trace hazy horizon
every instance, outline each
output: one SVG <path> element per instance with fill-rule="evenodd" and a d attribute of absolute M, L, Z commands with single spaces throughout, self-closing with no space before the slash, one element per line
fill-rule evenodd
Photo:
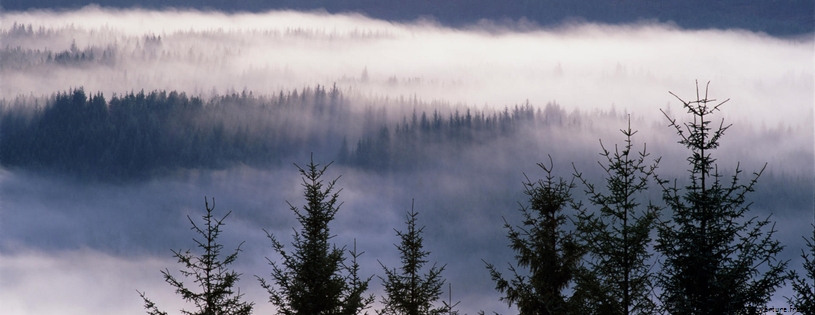
<path fill-rule="evenodd" d="M 231 211 L 222 236 L 227 250 L 246 240 L 235 267 L 243 275 L 239 286 L 260 313 L 274 311 L 254 276 L 269 277 L 265 257 L 277 259 L 262 229 L 275 233 L 287 244 L 296 221 L 285 202 L 302 205 L 300 180 L 293 163 L 304 166 L 311 151 L 322 165 L 336 159 L 340 141 L 345 138 L 352 148 L 385 127 L 395 134 L 397 123 L 410 120 L 413 113 L 440 111 L 444 117 L 469 110 L 490 114 L 528 104 L 540 113 L 555 104 L 564 118 L 581 117 L 580 124 L 552 124 L 544 118 L 513 133 L 469 143 L 426 148 L 429 162 L 390 172 L 339 161 L 329 168 L 328 180 L 340 176 L 342 207 L 332 228 L 338 246 L 351 246 L 356 238 L 363 275 L 383 275 L 377 260 L 393 268 L 398 262 L 393 229 L 404 229 L 404 215 L 414 199 L 432 262 L 448 265 L 444 274 L 462 313 L 511 312 L 499 298 L 481 259 L 502 267 L 513 260 L 501 217 L 519 224 L 518 202 L 525 203 L 522 183 L 525 174 L 534 180 L 544 175 L 535 164 L 553 158 L 556 176 L 571 178 L 574 166 L 599 181 L 600 140 L 609 148 L 623 143 L 619 130 L 626 127 L 626 114 L 630 114 L 636 149 L 646 143 L 652 157 L 663 157 L 659 171 L 666 177 L 686 180 L 686 155 L 659 109 L 686 120 L 679 102 L 669 91 L 689 101 L 710 81 L 710 98 L 731 99 L 713 119 L 733 124 L 716 153 L 721 171 L 728 177 L 740 161 L 745 180 L 768 163 L 752 197 L 754 215 L 772 215 L 791 268 L 800 268 L 800 251 L 815 219 L 815 123 L 815 38 L 781 38 L 739 29 L 686 30 L 671 24 L 645 22 L 619 25 L 585 22 L 543 27 L 521 23 L 476 23 L 462 27 L 443 26 L 432 21 L 392 22 L 355 14 L 285 11 L 245 13 L 187 10 L 114 9 L 91 6 L 76 10 L 0 11 L 0 114 L 19 106 L 41 110 L 54 94 L 82 88 L 89 97 L 101 92 L 107 100 L 139 91 L 175 91 L 207 101 L 233 93 L 251 92 L 263 110 L 248 108 L 205 117 L 252 136 L 272 130 L 285 139 L 305 139 L 278 161 L 266 165 L 236 162 L 223 167 L 178 168 L 161 175 L 118 182 L 84 181 L 56 172 L 0 166 L 0 305 L 11 314 L 71 313 L 143 314 L 143 304 L 135 290 L 144 291 L 165 311 L 176 313 L 183 305 L 158 271 L 180 269 L 169 251 L 193 247 L 187 214 L 196 219 L 203 215 L 203 196 L 215 198 L 217 215 Z M 343 115 L 310 116 L 300 109 L 263 112 L 273 98 L 318 87 L 341 91 Z M 784 306 L 791 289 L 784 285 L 768 306 Z M 380 279 L 373 277 L 370 292 L 381 295 Z M 642 197 L 661 202 L 657 191 Z M 582 199 L 582 187 L 572 190 Z"/>

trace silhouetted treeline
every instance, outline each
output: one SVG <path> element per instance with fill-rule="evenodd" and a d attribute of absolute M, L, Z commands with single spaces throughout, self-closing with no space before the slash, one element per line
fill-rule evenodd
<path fill-rule="evenodd" d="M 103 45 L 88 45 L 84 47 L 77 46 L 76 41 L 72 40 L 69 48 L 61 51 L 55 51 L 47 48 L 41 49 L 24 48 L 14 44 L 13 39 L 32 39 L 46 42 L 63 38 L 70 38 L 79 37 L 75 34 L 82 31 L 72 26 L 61 28 L 48 28 L 41 26 L 34 27 L 30 24 L 19 24 L 14 22 L 10 29 L 0 31 L 0 36 L 8 39 L 0 51 L 0 69 L 25 70 L 52 67 L 56 65 L 66 67 L 82 67 L 99 65 L 111 67 L 122 61 L 123 57 L 144 61 L 167 60 L 186 60 L 191 62 L 212 61 L 208 58 L 191 53 L 183 55 L 176 53 L 171 53 L 161 49 L 163 44 L 161 36 L 153 35 L 147 35 L 139 37 L 130 37 L 122 38 L 120 43 L 117 38 L 113 44 Z M 101 36 L 111 36 L 107 34 Z"/>
<path fill-rule="evenodd" d="M 213 96 L 209 99 L 176 92 L 133 92 L 107 99 L 99 93 L 88 96 L 82 88 L 54 95 L 49 98 L 21 97 L 0 103 L 0 163 L 5 167 L 57 172 L 85 178 L 108 179 L 125 179 L 144 178 L 186 168 L 220 169 L 240 164 L 262 167 L 274 165 L 289 156 L 314 152 L 350 166 L 379 171 L 409 170 L 440 159 L 451 157 L 464 149 L 515 136 L 519 131 L 547 126 L 579 126 L 582 119 L 577 111 L 568 114 L 559 105 L 552 103 L 539 110 L 528 103 L 499 111 L 479 110 L 460 106 L 457 110 L 445 104 L 427 104 L 415 100 L 355 100 L 368 104 L 351 106 L 351 101 L 336 88 L 317 87 L 258 97 L 249 92 Z M 408 108 L 413 105 L 413 112 L 398 119 L 399 112 L 387 116 L 387 108 Z M 617 115 L 598 112 L 592 115 Z"/>
<path fill-rule="evenodd" d="M 256 97 L 248 93 L 219 96 L 206 101 L 198 97 L 189 97 L 183 93 L 156 91 L 149 93 L 141 92 L 112 97 L 108 100 L 101 94 L 87 96 L 82 89 L 56 94 L 41 107 L 38 100 L 27 101 L 23 97 L 2 106 L 0 122 L 0 160 L 3 166 L 40 170 L 52 170 L 83 177 L 112 179 L 142 177 L 179 168 L 222 168 L 237 163 L 266 165 L 292 153 L 319 146 L 318 137 L 306 131 L 312 126 L 303 124 L 302 116 L 306 113 L 313 119 L 332 117 L 339 103 L 339 95 L 336 89 L 329 92 L 319 87 L 281 94 L 274 98 Z"/>
<path fill-rule="evenodd" d="M 63 66 L 71 66 L 102 65 L 111 66 L 116 63 L 117 53 L 117 47 L 109 45 L 105 47 L 96 46 L 79 49 L 74 40 L 69 49 L 61 51 L 54 51 L 47 49 L 24 49 L 20 46 L 11 46 L 7 44 L 0 52 L 0 69 L 7 69 L 22 70 L 37 66 L 50 66 L 55 64 Z M 23 37 L 36 35 L 41 38 L 47 38 L 55 36 L 56 31 L 52 29 L 46 29 L 42 27 L 35 31 L 30 24 L 27 26 L 15 23 L 8 32 L 2 32 L 6 36 L 23 36 Z M 144 40 L 149 40 L 149 37 Z"/>
<path fill-rule="evenodd" d="M 54 66 L 71 67 L 87 67 L 99 65 L 109 67 L 122 63 L 126 64 L 135 60 L 152 62 L 159 61 L 168 61 L 210 66 L 222 63 L 225 58 L 233 57 L 239 54 L 240 48 L 225 44 L 215 48 L 192 47 L 188 50 L 174 49 L 172 45 L 168 46 L 167 42 L 176 43 L 185 38 L 204 36 L 213 36 L 219 38 L 225 34 L 223 30 L 187 31 L 177 31 L 168 36 L 149 34 L 138 36 L 123 36 L 111 29 L 103 29 L 90 31 L 70 25 L 61 27 L 51 27 L 13 22 L 10 28 L 0 30 L 0 37 L 4 38 L 3 44 L 0 48 L 0 69 L 11 70 L 52 70 Z M 313 29 L 288 28 L 284 30 L 256 29 L 248 32 L 256 36 L 266 37 L 331 38 L 338 35 L 323 30 Z M 341 35 L 347 37 L 365 39 L 391 36 L 379 30 L 367 30 L 363 29 Z M 97 39 L 105 39 L 107 44 L 89 43 L 82 46 L 76 44 L 76 38 L 84 38 L 88 36 Z M 70 48 L 63 50 L 52 50 L 48 48 L 29 48 L 33 47 L 57 47 L 68 44 L 61 41 L 71 39 Z"/>
<path fill-rule="evenodd" d="M 21 96 L 11 100 L 0 100 L 0 163 L 3 167 L 56 172 L 78 177 L 111 180 L 125 180 L 151 177 L 182 169 L 223 169 L 239 164 L 261 167 L 276 166 L 288 157 L 302 156 L 310 152 L 345 165 L 378 172 L 407 171 L 435 166 L 446 160 L 460 159 L 470 149 L 562 132 L 579 134 L 610 122 L 622 121 L 626 114 L 621 111 L 567 111 L 556 103 L 536 107 L 529 103 L 493 110 L 441 103 L 427 103 L 414 98 L 375 98 L 346 95 L 336 87 L 317 86 L 260 96 L 244 91 L 206 97 L 166 91 L 133 92 L 108 98 L 100 94 L 87 95 L 83 88 L 42 98 Z"/>
<path fill-rule="evenodd" d="M 355 145 L 349 145 L 344 139 L 338 158 L 340 162 L 360 167 L 379 170 L 392 169 L 407 169 L 435 160 L 440 152 L 449 153 L 459 152 L 462 148 L 486 143 L 499 138 L 512 136 L 521 129 L 547 125 L 579 125 L 580 121 L 579 112 L 569 116 L 558 104 L 549 103 L 543 110 L 535 108 L 527 102 L 523 106 L 515 105 L 511 110 L 508 106 L 501 111 L 488 112 L 467 108 L 462 111 L 456 110 L 446 115 L 435 109 L 432 113 L 415 111 L 409 116 L 403 116 L 401 122 L 396 122 L 392 130 L 387 126 L 382 126 L 375 132 L 370 132 L 364 136 Z"/>

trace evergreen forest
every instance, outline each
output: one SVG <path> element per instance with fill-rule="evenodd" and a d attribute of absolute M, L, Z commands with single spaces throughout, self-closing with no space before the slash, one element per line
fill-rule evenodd
<path fill-rule="evenodd" d="M 112 0 L 84 7 L 84 1 L 9 1 L 0 4 L 0 314 L 74 314 L 487 315 L 815 314 L 815 103 L 811 0 L 687 2 L 653 1 L 378 2 L 374 1 L 142 1 Z"/>
<path fill-rule="evenodd" d="M 266 233 L 282 262 L 267 258 L 272 268 L 271 280 L 256 276 L 281 314 L 361 314 L 379 299 L 367 291 L 375 275 L 361 275 L 358 259 L 364 252 L 331 242 L 330 224 L 342 206 L 338 179 L 323 179 L 324 172 L 333 163 L 353 169 L 384 174 L 407 173 L 432 167 L 437 161 L 462 159 L 462 153 L 488 144 L 509 141 L 535 133 L 558 133 L 581 130 L 599 122 L 623 125 L 623 144 L 599 143 L 604 183 L 584 174 L 572 163 L 572 176 L 555 178 L 553 158 L 537 164 L 546 174 L 542 179 L 525 179 L 520 222 L 503 221 L 517 266 L 510 263 L 511 278 L 505 278 L 502 268 L 484 260 L 502 301 L 522 314 L 762 314 L 777 288 L 792 280 L 797 294 L 787 299 L 800 310 L 811 309 L 811 252 L 802 253 L 809 273 L 802 276 L 779 255 L 784 247 L 773 235 L 778 231 L 771 219 L 751 214 L 749 197 L 765 169 L 747 175 L 738 167 L 730 177 L 723 177 L 711 156 L 731 124 L 713 125 L 708 117 L 721 110 L 712 100 L 685 101 L 677 96 L 694 120 L 679 123 L 669 112 L 662 111 L 681 142 L 689 149 L 691 180 L 681 185 L 658 172 L 660 159 L 635 139 L 631 115 L 612 112 L 568 113 L 554 102 L 537 108 L 528 103 L 491 111 L 440 103 L 427 103 L 417 99 L 373 100 L 359 113 L 351 103 L 365 101 L 346 96 L 335 85 L 330 88 L 319 86 L 259 97 L 247 92 L 205 98 L 172 91 L 137 92 L 107 97 L 99 93 L 89 95 L 81 88 L 55 94 L 47 98 L 20 97 L 0 104 L 0 162 L 4 168 L 58 174 L 77 180 L 124 183 L 168 176 L 189 169 L 225 169 L 241 165 L 257 168 L 280 167 L 281 162 L 311 154 L 311 162 L 299 168 L 307 204 L 301 208 L 289 203 L 301 226 L 290 249 L 272 233 Z M 217 238 L 228 214 L 217 220 L 208 200 L 204 227 L 188 219 L 203 240 L 194 241 L 204 253 L 198 258 L 188 250 L 172 252 L 189 271 L 180 271 L 184 277 L 194 276 L 203 293 L 196 293 L 168 270 L 162 271 L 167 282 L 188 301 L 198 304 L 198 314 L 250 314 L 256 302 L 248 302 L 236 287 L 241 273 L 226 268 L 238 259 L 240 248 L 222 258 Z M 430 252 L 422 248 L 424 227 L 416 227 L 418 211 L 407 212 L 407 232 L 396 229 L 402 266 L 393 270 L 381 263 L 386 275 L 377 277 L 385 288 L 377 314 L 455 314 L 458 303 L 442 300 L 446 265 L 435 263 L 424 272 Z M 149 314 L 165 314 L 144 292 L 140 292 Z M 401 116 L 386 113 L 388 107 L 375 102 L 405 109 Z M 314 161 L 315 155 L 335 161 L 323 164 Z"/>

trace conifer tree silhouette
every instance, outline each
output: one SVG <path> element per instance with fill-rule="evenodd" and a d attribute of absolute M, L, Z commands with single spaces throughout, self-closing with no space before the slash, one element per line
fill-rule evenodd
<path fill-rule="evenodd" d="M 691 121 L 681 124 L 663 112 L 679 136 L 681 144 L 691 151 L 688 158 L 690 178 L 684 189 L 679 188 L 676 180 L 672 181 L 658 179 L 663 191 L 663 200 L 672 211 L 670 221 L 659 224 L 656 248 L 664 257 L 657 283 L 663 290 L 660 297 L 664 310 L 671 314 L 708 314 L 712 315 L 756 313 L 766 305 L 773 293 L 786 279 L 785 270 L 787 262 L 775 258 L 784 247 L 772 237 L 776 231 L 769 218 L 760 219 L 748 213 L 751 204 L 746 201 L 747 194 L 754 191 L 754 187 L 767 164 L 746 184 L 740 180 L 743 170 L 737 165 L 730 180 L 724 180 L 711 154 L 719 145 L 719 141 L 730 125 L 725 126 L 723 118 L 718 127 L 711 125 L 711 115 L 730 99 L 718 103 L 708 97 L 709 81 L 704 96 L 700 96 L 697 82 L 697 97 L 695 101 L 685 101 L 671 93 L 682 102 L 685 110 L 694 117 Z"/>
<path fill-rule="evenodd" d="M 794 270 L 789 273 L 792 283 L 793 292 L 794 294 L 791 298 L 787 298 L 789 304 L 802 314 L 815 314 L 815 225 L 813 225 L 812 235 L 810 239 L 805 238 L 807 248 L 809 252 L 805 252 L 802 248 L 801 256 L 804 260 L 803 266 L 805 275 L 798 275 Z"/>
<path fill-rule="evenodd" d="M 182 252 L 173 250 L 174 256 L 186 269 L 179 272 L 186 278 L 192 277 L 195 284 L 200 287 L 201 292 L 196 292 L 184 284 L 182 280 L 175 277 L 166 268 L 162 273 L 167 283 L 176 288 L 176 293 L 181 295 L 185 301 L 193 303 L 196 307 L 196 311 L 181 310 L 181 314 L 194 315 L 251 315 L 254 303 L 241 301 L 243 294 L 233 289 L 239 279 L 240 274 L 226 267 L 235 261 L 240 250 L 240 246 L 232 253 L 221 259 L 220 254 L 223 245 L 217 242 L 224 221 L 230 212 L 220 219 L 213 217 L 214 205 L 214 197 L 212 201 L 212 208 L 205 198 L 205 205 L 207 213 L 203 216 L 206 226 L 200 227 L 188 216 L 192 229 L 204 239 L 193 239 L 198 247 L 203 250 L 203 254 L 199 256 L 192 254 L 190 250 Z M 144 307 L 149 315 L 167 315 L 167 313 L 159 310 L 155 303 L 146 297 L 145 293 L 137 291 L 145 302 Z"/>
<path fill-rule="evenodd" d="M 508 280 L 492 264 L 485 262 L 492 279 L 496 284 L 496 290 L 505 295 L 500 299 L 510 306 L 517 305 L 520 314 L 527 315 L 567 314 L 571 311 L 564 290 L 573 280 L 584 252 L 574 232 L 566 230 L 563 226 L 568 217 L 561 212 L 573 203 L 570 190 L 576 186 L 573 182 L 567 182 L 561 178 L 556 181 L 552 173 L 551 155 L 550 166 L 538 163 L 547 175 L 544 179 L 533 182 L 527 178 L 525 184 L 525 193 L 529 198 L 530 206 L 520 205 L 523 216 L 522 225 L 513 227 L 504 219 L 511 247 L 516 253 L 515 257 L 518 267 L 527 269 L 529 273 L 519 272 L 511 263 L 509 267 L 513 277 Z"/>
<path fill-rule="evenodd" d="M 445 281 L 441 276 L 446 264 L 438 268 L 435 264 L 423 275 L 422 268 L 428 262 L 426 258 L 430 253 L 424 250 L 422 234 L 424 227 L 417 227 L 416 222 L 418 214 L 411 205 L 411 211 L 407 213 L 407 231 L 399 231 L 394 229 L 401 240 L 400 245 L 395 245 L 399 251 L 402 264 L 400 269 L 389 269 L 380 262 L 386 274 L 385 278 L 379 277 L 383 282 L 386 295 L 382 299 L 383 309 L 377 313 L 381 315 L 439 315 L 447 311 L 447 307 L 434 307 L 433 303 L 437 301 L 441 294 L 441 288 Z"/>
<path fill-rule="evenodd" d="M 373 295 L 364 296 L 371 278 L 361 279 L 358 274 L 359 266 L 356 261 L 358 256 L 363 253 L 356 253 L 356 248 L 350 252 L 352 259 L 352 266 L 345 266 L 344 247 L 340 248 L 329 242 L 332 237 L 328 224 L 333 220 L 341 205 L 338 200 L 340 190 L 334 191 L 338 178 L 326 183 L 321 178 L 330 164 L 322 167 L 314 163 L 313 157 L 305 169 L 296 165 L 303 178 L 303 186 L 306 203 L 301 209 L 288 203 L 301 225 L 300 231 L 294 231 L 292 246 L 294 249 L 292 253 L 286 251 L 283 244 L 277 240 L 275 236 L 267 232 L 267 237 L 271 240 L 274 251 L 281 256 L 282 262 L 278 263 L 267 258 L 272 268 L 273 284 L 258 276 L 261 285 L 270 295 L 269 301 L 278 308 L 278 313 L 286 315 L 331 315 L 335 314 L 350 315 L 358 314 L 368 308 L 374 299 Z"/>
<path fill-rule="evenodd" d="M 598 162 L 605 173 L 605 191 L 597 188 L 575 169 L 575 176 L 583 183 L 590 204 L 596 207 L 596 211 L 591 211 L 578 203 L 577 229 L 586 246 L 590 259 L 587 259 L 585 273 L 578 277 L 575 302 L 580 304 L 585 314 L 604 314 L 608 315 L 621 314 L 653 314 L 656 307 L 651 298 L 653 283 L 652 265 L 648 261 L 652 255 L 649 251 L 651 240 L 650 233 L 654 230 L 659 208 L 651 203 L 644 205 L 636 199 L 646 192 L 660 159 L 649 162 L 645 144 L 641 152 L 634 152 L 632 137 L 636 132 L 631 130 L 629 117 L 628 129 L 620 129 L 626 139 L 621 151 L 616 145 L 611 153 L 601 142 L 601 155 L 606 159 L 605 164 Z"/>

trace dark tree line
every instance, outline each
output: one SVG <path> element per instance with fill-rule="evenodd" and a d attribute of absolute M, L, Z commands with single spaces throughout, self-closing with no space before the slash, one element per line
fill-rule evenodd
<path fill-rule="evenodd" d="M 44 98 L 21 97 L 0 102 L 0 166 L 40 171 L 52 171 L 82 178 L 123 181 L 165 174 L 181 169 L 220 169 L 240 164 L 263 167 L 276 165 L 286 157 L 301 156 L 312 151 L 324 156 L 334 156 L 340 164 L 380 171 L 409 170 L 457 153 L 462 149 L 486 144 L 492 141 L 516 136 L 525 130 L 579 126 L 583 120 L 617 114 L 598 112 L 587 115 L 576 112 L 568 114 L 558 104 L 550 103 L 543 109 L 534 109 L 530 103 L 492 112 L 466 108 L 459 110 L 437 108 L 432 111 L 416 111 L 398 121 L 391 120 L 373 106 L 361 115 L 351 108 L 350 101 L 335 87 L 318 86 L 265 96 L 256 96 L 249 92 L 216 95 L 208 99 L 176 92 L 132 92 L 107 98 L 100 93 L 88 95 L 82 88 Z M 351 130 L 359 130 L 362 125 L 360 138 L 346 134 Z M 429 106 L 414 100 L 413 105 L 420 108 Z M 398 105 L 407 105 L 403 99 Z"/>
<path fill-rule="evenodd" d="M 86 178 L 119 179 L 141 178 L 181 168 L 202 168 L 217 169 L 241 163 L 262 166 L 274 163 L 280 159 L 321 144 L 319 136 L 305 132 L 309 128 L 296 120 L 301 114 L 318 117 L 333 117 L 340 109 L 340 96 L 336 88 L 329 91 L 319 86 L 313 89 L 295 90 L 287 94 L 282 93 L 272 98 L 260 98 L 247 93 L 220 96 L 207 100 L 175 92 L 128 93 L 122 96 L 113 96 L 108 102 L 102 94 L 87 96 L 82 89 L 56 94 L 42 106 L 35 104 L 13 104 L 0 107 L 0 164 L 6 167 L 17 167 L 35 170 L 49 170 Z"/>
<path fill-rule="evenodd" d="M 545 180 L 525 183 L 530 206 L 520 206 L 524 216 L 521 225 L 515 226 L 505 223 L 510 246 L 516 253 L 517 267 L 509 265 L 513 276 L 507 280 L 490 262 L 486 265 L 504 302 L 518 307 L 519 314 L 693 314 L 762 314 L 773 293 L 790 278 L 797 295 L 790 299 L 791 304 L 806 314 L 812 305 L 812 261 L 803 253 L 809 280 L 786 272 L 787 262 L 777 259 L 783 247 L 775 237 L 776 229 L 769 217 L 760 218 L 751 213 L 746 196 L 751 193 L 763 169 L 745 182 L 738 166 L 727 181 L 719 171 L 712 154 L 728 127 L 723 120 L 714 125 L 710 117 L 723 104 L 700 94 L 697 87 L 697 100 L 680 102 L 692 119 L 684 124 L 665 114 L 679 137 L 679 142 L 689 150 L 689 181 L 683 186 L 658 176 L 656 170 L 658 159 L 650 163 L 645 149 L 635 154 L 631 139 L 635 132 L 630 128 L 621 130 L 626 137 L 626 144 L 611 151 L 602 146 L 601 155 L 608 161 L 600 164 L 605 172 L 605 189 L 598 188 L 575 169 L 574 177 L 584 183 L 588 205 L 574 201 L 571 190 L 575 185 L 551 174 L 552 166 L 541 166 L 546 173 Z M 648 187 L 650 182 L 656 182 L 661 190 L 665 209 L 637 200 Z M 659 263 L 651 260 L 650 245 L 659 257 Z M 575 210 L 574 216 L 566 213 L 569 207 Z M 652 241 L 651 236 L 656 229 L 657 238 Z"/>
<path fill-rule="evenodd" d="M 260 285 L 269 293 L 269 302 L 275 306 L 278 314 L 295 315 L 365 315 L 376 297 L 366 292 L 373 276 L 365 277 L 359 274 L 360 268 L 357 260 L 363 253 L 357 251 L 356 241 L 352 250 L 333 244 L 330 225 L 340 209 L 339 191 L 336 185 L 338 178 L 326 182 L 323 177 L 330 163 L 324 166 L 315 163 L 313 158 L 305 168 L 299 167 L 306 204 L 301 207 L 288 204 L 300 224 L 300 229 L 295 229 L 290 250 L 272 234 L 266 232 L 278 260 L 267 259 L 271 267 L 271 282 L 257 275 Z M 217 240 L 228 213 L 219 220 L 213 216 L 214 206 L 206 204 L 205 227 L 200 227 L 188 217 L 194 231 L 204 238 L 194 240 L 203 253 L 197 256 L 189 251 L 173 251 L 174 256 L 185 269 L 180 271 L 184 278 L 191 278 L 201 292 L 196 291 L 166 269 L 161 272 L 165 279 L 185 301 L 196 305 L 197 311 L 180 310 L 184 315 L 250 315 L 255 303 L 242 301 L 243 295 L 236 287 L 241 274 L 228 268 L 237 258 L 241 245 L 232 253 L 222 258 L 221 251 L 223 247 Z M 444 302 L 437 306 L 444 280 L 441 275 L 445 267 L 431 266 L 426 274 L 422 274 L 429 252 L 424 250 L 422 233 L 424 228 L 416 226 L 417 214 L 412 208 L 408 215 L 407 232 L 395 231 L 402 242 L 396 246 L 400 253 L 402 267 L 390 269 L 384 266 L 386 277 L 380 278 L 386 291 L 382 298 L 383 308 L 375 312 L 382 315 L 438 315 L 444 313 L 457 314 L 452 308 L 458 305 Z M 151 315 L 167 315 L 143 292 L 138 292 L 143 300 L 146 312 Z"/>
<path fill-rule="evenodd" d="M 354 145 L 349 144 L 346 138 L 343 142 L 337 159 L 342 163 L 356 166 L 361 168 L 379 170 L 399 170 L 410 169 L 425 163 L 431 163 L 438 158 L 439 152 L 456 152 L 464 148 L 485 144 L 498 139 L 514 137 L 524 130 L 553 126 L 580 125 L 581 119 L 580 114 L 568 114 L 557 103 L 549 103 L 542 109 L 536 109 L 528 102 L 523 105 L 516 105 L 512 108 L 506 107 L 502 110 L 490 112 L 467 108 L 461 111 L 455 110 L 445 115 L 438 110 L 418 112 L 414 110 L 410 117 L 404 116 L 390 128 L 386 125 L 366 134 Z"/>
<path fill-rule="evenodd" d="M 601 141 L 603 185 L 595 185 L 574 167 L 572 181 L 553 176 L 554 163 L 539 164 L 545 174 L 544 179 L 523 182 L 529 204 L 519 203 L 523 221 L 515 226 L 503 220 L 516 264 L 510 264 L 508 278 L 494 265 L 484 262 L 502 300 L 521 314 L 761 314 L 776 289 L 790 279 L 794 292 L 789 304 L 808 315 L 813 308 L 813 261 L 815 237 L 806 239 L 809 252 L 803 252 L 805 275 L 785 271 L 788 263 L 777 258 L 783 247 L 775 238 L 770 219 L 751 215 L 746 195 L 752 193 L 761 171 L 743 184 L 739 167 L 725 183 L 712 155 L 728 127 L 722 122 L 713 126 L 710 117 L 724 102 L 714 106 L 706 94 L 695 101 L 680 101 L 693 119 L 683 124 L 665 115 L 688 151 L 689 179 L 682 187 L 657 175 L 658 158 L 651 160 L 644 144 L 641 151 L 634 151 L 632 127 L 621 129 L 626 143 L 609 150 Z M 337 179 L 326 181 L 322 179 L 329 165 L 321 166 L 312 159 L 305 168 L 299 167 L 306 204 L 300 208 L 288 204 L 302 226 L 294 232 L 290 249 L 268 232 L 277 261 L 269 258 L 272 281 L 257 277 L 279 314 L 362 314 L 376 298 L 366 292 L 373 276 L 360 276 L 356 243 L 352 250 L 333 244 L 330 225 L 341 208 Z M 396 245 L 402 266 L 394 269 L 381 264 L 385 273 L 381 280 L 385 291 L 378 314 L 411 315 L 456 314 L 451 303 L 438 303 L 445 280 L 440 276 L 447 265 L 425 267 L 430 253 L 424 249 L 423 227 L 417 227 L 418 213 L 411 209 L 406 218 L 407 231 L 394 230 L 401 241 Z M 206 228 L 200 228 L 190 219 L 194 230 L 205 239 L 195 241 L 205 254 L 198 256 L 174 250 L 174 255 L 187 270 L 181 274 L 194 279 L 204 292 L 196 294 L 166 270 L 162 274 L 183 298 L 200 308 L 195 314 L 249 314 L 254 304 L 240 301 L 242 295 L 233 289 L 240 274 L 224 268 L 235 260 L 240 249 L 222 259 L 217 239 L 224 218 L 215 220 L 207 203 Z M 653 182 L 661 191 L 664 208 L 649 200 L 640 200 Z M 165 314 L 141 292 L 148 314 Z M 584 187 L 586 204 L 572 196 L 577 181 Z"/>
<path fill-rule="evenodd" d="M 24 49 L 20 46 L 12 46 L 7 43 L 0 51 L 0 69 L 26 70 L 32 67 L 57 65 L 64 66 L 78 67 L 90 65 L 102 65 L 111 66 L 116 63 L 119 50 L 115 45 L 78 47 L 74 40 L 68 50 L 54 51 L 47 49 Z M 0 31 L 0 36 L 11 38 L 25 38 L 36 37 L 48 39 L 57 36 L 57 31 L 40 26 L 35 30 L 31 24 L 19 24 L 15 22 L 10 29 Z"/>

